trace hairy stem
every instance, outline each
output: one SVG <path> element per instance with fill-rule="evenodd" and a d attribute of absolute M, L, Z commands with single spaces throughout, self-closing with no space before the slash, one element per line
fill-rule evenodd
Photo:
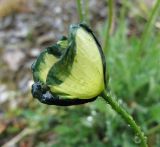
<path fill-rule="evenodd" d="M 119 114 L 134 131 L 137 137 L 139 137 L 140 141 L 141 139 L 140 145 L 141 143 L 141 147 L 148 147 L 147 143 L 147 139 L 144 134 L 141 130 L 139 126 L 137 125 L 132 116 L 119 105 L 117 101 L 113 99 L 110 95 L 108 95 L 106 91 L 103 91 L 101 95 L 106 102 Z"/>

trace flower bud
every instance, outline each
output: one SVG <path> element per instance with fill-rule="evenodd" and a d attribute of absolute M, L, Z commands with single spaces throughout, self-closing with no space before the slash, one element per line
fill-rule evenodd
<path fill-rule="evenodd" d="M 32 86 L 32 92 L 33 96 L 39 99 L 43 103 L 54 105 L 69 105 L 80 104 L 92 101 L 98 97 L 104 89 L 106 85 L 105 71 L 106 69 L 105 58 L 102 49 L 95 36 L 92 32 L 86 25 L 82 24 L 77 25 L 71 25 L 70 28 L 68 38 L 64 37 L 54 45 L 45 49 L 39 56 L 35 62 L 32 66 L 33 76 L 35 82 Z"/>

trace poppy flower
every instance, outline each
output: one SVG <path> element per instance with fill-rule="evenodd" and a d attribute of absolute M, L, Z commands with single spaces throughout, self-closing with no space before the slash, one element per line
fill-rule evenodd
<path fill-rule="evenodd" d="M 95 100 L 102 92 L 106 86 L 106 67 L 105 58 L 101 47 L 98 41 L 95 36 L 91 30 L 87 25 L 83 24 L 78 24 L 76 25 L 71 25 L 69 31 L 68 37 L 64 37 L 56 43 L 49 47 L 43 50 L 36 60 L 32 66 L 33 77 L 35 82 L 32 86 L 32 95 L 43 103 L 50 105 L 56 105 L 65 106 L 81 104 L 89 102 Z"/>

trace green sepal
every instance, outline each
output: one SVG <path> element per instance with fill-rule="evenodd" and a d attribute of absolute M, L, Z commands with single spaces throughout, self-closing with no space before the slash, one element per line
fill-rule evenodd
<path fill-rule="evenodd" d="M 63 36 L 59 42 L 48 47 L 42 51 L 35 62 L 33 63 L 31 68 L 33 73 L 33 77 L 34 81 L 38 82 L 39 81 L 43 83 L 45 83 L 47 77 L 44 77 L 44 75 L 41 75 L 42 72 L 47 70 L 48 71 L 49 71 L 51 67 L 55 64 L 64 53 L 65 49 L 64 50 L 64 46 L 67 46 L 68 42 L 67 37 Z M 48 64 L 49 63 L 51 64 Z"/>
<path fill-rule="evenodd" d="M 92 36 L 92 38 L 97 46 L 97 51 L 99 51 L 99 56 L 101 56 L 102 64 L 103 68 L 101 73 L 105 73 L 101 76 L 103 77 L 104 75 L 104 84 L 106 88 L 106 63 L 104 55 L 101 47 L 99 43 L 94 34 L 88 26 L 84 24 L 80 24 L 76 25 L 71 25 L 70 30 L 69 37 L 64 37 L 59 41 L 55 44 L 50 47 L 46 48 L 40 55 L 35 63 L 33 64 L 32 69 L 34 77 L 35 82 L 41 82 L 42 85 L 47 85 L 48 89 L 44 92 L 44 89 L 43 92 L 38 92 L 43 95 L 40 96 L 36 96 L 41 102 L 45 96 L 46 99 L 47 99 L 46 95 L 49 98 L 51 98 L 51 94 L 53 99 L 48 99 L 50 100 L 42 103 L 57 105 L 65 105 L 65 101 L 69 106 L 69 103 L 74 104 L 83 103 L 91 101 L 97 97 L 99 93 L 97 91 L 97 96 L 96 94 L 92 96 L 88 97 L 84 95 L 83 96 L 83 97 L 75 95 L 70 94 L 69 92 L 65 93 L 66 91 L 57 90 L 56 88 L 64 82 L 70 78 L 69 76 L 73 74 L 71 72 L 73 64 L 73 63 L 77 62 L 77 58 L 75 58 L 77 50 L 75 36 L 76 38 L 76 32 L 79 28 L 83 28 L 86 32 Z M 44 62 L 44 55 L 49 54 L 57 58 L 57 61 L 52 64 L 47 72 L 47 74 L 44 78 L 46 79 L 44 80 L 39 79 L 41 73 L 39 70 L 39 66 L 41 69 L 40 63 Z M 48 64 L 43 63 L 45 64 L 45 65 L 42 71 L 45 71 L 48 66 Z M 80 84 L 78 80 L 77 82 L 77 87 L 79 83 Z M 55 103 L 55 98 L 59 97 L 57 98 Z M 45 59 L 47 59 L 46 55 Z M 93 66 L 95 65 L 97 64 L 93 64 Z M 88 67 L 92 67 L 92 64 L 91 66 Z M 94 73 L 94 70 L 93 72 L 90 73 Z M 85 39 L 85 34 L 84 37 Z M 75 76 L 77 75 L 76 73 Z"/>
<path fill-rule="evenodd" d="M 58 62 L 54 64 L 48 73 L 46 81 L 47 85 L 52 85 L 52 86 L 61 84 L 65 79 L 66 78 L 68 77 L 72 68 L 73 62 L 74 62 L 74 58 L 76 54 L 76 50 L 75 45 L 76 47 L 75 40 L 75 36 L 77 28 L 78 27 L 72 26 L 70 28 L 70 32 L 68 42 L 68 47 L 66 48 L 64 53 Z M 64 47 L 64 44 L 63 45 Z"/>
<path fill-rule="evenodd" d="M 32 68 L 33 78 L 35 82 L 41 81 L 39 82 L 44 82 L 43 77 L 42 75 L 41 77 L 41 70 L 44 70 L 44 66 L 43 68 L 41 64 L 43 64 L 41 63 L 45 64 L 45 61 L 44 61 L 46 57 L 44 57 L 48 55 L 46 54 L 49 54 L 47 50 L 46 49 L 42 52 L 41 53 L 38 57 L 37 59 L 32 65 L 31 70 Z"/>
<path fill-rule="evenodd" d="M 53 54 L 53 56 L 57 56 L 55 57 L 59 58 L 64 54 L 65 50 L 68 46 L 68 40 L 66 36 L 63 36 L 57 43 L 52 45 L 52 46 L 46 48 L 47 52 L 51 54 Z"/>
<path fill-rule="evenodd" d="M 98 47 L 99 51 L 99 52 L 101 56 L 103 67 L 104 79 L 105 87 L 107 87 L 109 77 L 106 73 L 106 69 L 107 71 L 106 66 L 106 61 L 105 56 L 103 52 L 102 48 L 98 40 L 92 30 L 88 27 L 86 23 L 80 23 L 79 25 L 83 28 L 89 33 L 92 35 Z"/>
<path fill-rule="evenodd" d="M 80 23 L 82 24 L 75 25 L 71 25 L 70 30 L 69 38 L 68 42 L 71 44 L 69 46 L 66 50 L 66 51 L 60 60 L 54 65 L 52 67 L 48 74 L 46 82 L 50 85 L 56 85 L 61 84 L 70 73 L 76 52 L 76 50 L 75 45 L 76 47 L 75 40 L 76 30 L 80 27 L 81 27 L 87 31 L 88 33 L 92 35 L 98 47 L 102 60 L 104 76 L 104 80 L 105 86 L 106 87 L 108 79 L 107 77 L 106 79 L 106 62 L 105 58 L 101 45 L 100 46 L 99 42 L 92 31 L 85 23 Z M 64 37 L 64 38 L 60 40 L 63 41 L 67 39 L 67 38 Z"/>

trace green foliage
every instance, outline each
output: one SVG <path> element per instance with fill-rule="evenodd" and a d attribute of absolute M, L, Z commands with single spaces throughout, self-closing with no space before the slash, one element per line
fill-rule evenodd
<path fill-rule="evenodd" d="M 140 103 L 145 101 L 146 103 L 145 105 L 149 104 L 149 105 L 153 102 L 158 102 L 159 96 L 158 97 L 159 93 L 160 83 L 159 85 L 160 80 L 159 73 L 160 66 L 159 61 L 160 54 L 159 47 L 159 38 L 154 36 L 157 36 L 157 34 L 153 34 L 151 35 L 149 40 L 148 41 L 148 46 L 142 50 L 141 51 L 140 55 L 136 54 L 139 53 L 139 44 L 141 40 L 137 37 L 133 37 L 128 39 L 127 34 L 124 33 L 128 31 L 124 29 L 122 32 L 120 28 L 110 40 L 110 49 L 108 55 L 107 54 L 108 69 L 110 73 L 110 81 L 109 86 L 113 91 L 115 93 L 120 97 L 124 97 L 127 101 L 134 99 L 136 99 L 136 101 Z M 128 27 L 125 24 L 124 25 L 123 29 Z"/>
<path fill-rule="evenodd" d="M 150 117 L 152 120 L 153 121 L 158 121 L 156 122 L 160 123 L 160 103 L 156 103 L 158 104 L 152 104 L 154 105 L 150 107 L 149 110 Z"/>
<path fill-rule="evenodd" d="M 106 56 L 107 62 L 107 71 L 110 77 L 109 79 L 108 87 L 115 96 L 120 104 L 130 113 L 148 136 L 148 142 L 151 147 L 159 147 L 160 145 L 160 90 L 160 31 L 153 25 L 151 30 L 147 33 L 148 37 L 145 37 L 145 48 L 140 48 L 141 40 L 140 35 L 134 34 L 129 26 L 128 20 L 124 17 L 128 11 L 123 8 L 121 11 L 121 16 L 117 21 L 117 25 L 115 30 L 108 40 L 109 45 Z M 129 125 L 126 124 L 117 113 L 112 110 L 110 106 L 105 104 L 103 99 L 99 98 L 95 101 L 81 106 L 66 107 L 48 106 L 43 105 L 32 99 L 31 102 L 27 108 L 21 109 L 17 108 L 15 112 L 8 112 L 14 114 L 16 116 L 25 119 L 25 124 L 30 127 L 37 130 L 35 146 L 40 147 L 50 146 L 55 147 L 97 147 L 135 147 L 139 146 L 139 141 L 137 137 L 133 132 Z M 142 18 L 135 17 L 134 19 L 137 23 L 136 29 L 141 33 L 146 23 Z M 105 35 L 105 31 L 106 25 L 100 27 L 99 33 L 102 41 Z M 8 131 L 13 132 L 19 132 L 11 126 Z M 128 4 L 126 8 L 130 8 Z M 1 139 L 4 136 L 0 136 Z"/>

